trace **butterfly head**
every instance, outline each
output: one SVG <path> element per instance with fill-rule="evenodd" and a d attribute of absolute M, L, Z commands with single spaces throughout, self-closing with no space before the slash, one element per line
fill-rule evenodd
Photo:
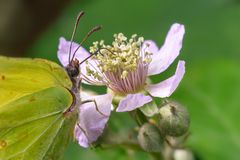
<path fill-rule="evenodd" d="M 71 61 L 72 62 L 68 64 L 65 69 L 66 69 L 67 72 L 69 76 L 73 78 L 78 76 L 80 72 L 79 65 L 80 67 L 78 59 L 75 59 Z"/>
<path fill-rule="evenodd" d="M 69 76 L 72 78 L 78 77 L 78 76 L 80 73 L 80 68 L 79 68 L 81 64 L 89 58 L 93 56 L 91 55 L 82 61 L 80 63 L 79 60 L 76 58 L 75 57 L 77 52 L 85 41 L 95 32 L 101 29 L 101 26 L 96 26 L 91 29 L 83 39 L 80 43 L 78 47 L 73 52 L 72 49 L 73 41 L 79 22 L 81 18 L 84 14 L 84 13 L 82 10 L 77 17 L 73 31 L 71 39 L 70 48 L 69 46 L 69 51 L 68 64 L 65 68 Z"/>

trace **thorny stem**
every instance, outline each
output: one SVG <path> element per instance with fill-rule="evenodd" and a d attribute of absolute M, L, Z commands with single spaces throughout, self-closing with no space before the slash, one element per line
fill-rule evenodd
<path fill-rule="evenodd" d="M 155 160 L 173 160 L 173 154 L 175 149 L 181 148 L 183 147 L 182 145 L 189 135 L 190 134 L 187 134 L 181 138 L 176 138 L 167 136 L 166 138 L 165 136 L 165 142 L 163 145 L 163 149 L 158 152 L 147 152 L 143 149 L 141 147 L 138 142 L 137 137 L 138 132 L 136 131 L 137 130 L 128 132 L 129 133 L 128 135 L 130 136 L 126 136 L 126 131 L 125 134 L 117 134 L 112 132 L 108 130 L 104 136 L 100 144 L 103 149 L 120 148 L 126 149 L 127 150 L 138 151 L 147 153 Z M 139 109 L 130 112 L 129 113 L 131 117 L 136 123 L 139 127 L 140 127 L 146 123 L 149 123 L 149 118 L 144 115 Z"/>
<path fill-rule="evenodd" d="M 119 134 L 113 133 L 112 132 L 108 130 L 108 131 L 104 136 L 101 142 L 101 148 L 106 149 L 119 148 L 123 148 L 123 149 L 136 151 L 145 152 L 139 145 L 137 139 L 135 138 L 131 138 L 127 137 L 126 139 L 126 135 Z M 152 152 L 148 152 L 154 160 L 163 160 L 163 155 L 159 152 L 156 153 Z M 129 137 L 136 136 L 136 132 L 131 131 L 131 132 L 133 135 Z M 116 138 L 117 137 L 119 138 Z"/>
<path fill-rule="evenodd" d="M 128 150 L 144 152 L 148 153 L 154 160 L 172 160 L 173 158 L 173 154 L 175 149 L 180 148 L 181 144 L 185 141 L 189 134 L 185 135 L 182 140 L 177 138 L 171 137 L 165 137 L 166 139 L 165 143 L 163 145 L 163 150 L 162 150 L 158 152 L 147 152 L 142 149 L 139 144 L 136 137 L 138 132 L 134 131 L 129 131 L 124 132 L 125 134 L 118 133 L 118 134 L 112 132 L 108 129 L 105 133 L 101 140 L 100 139 L 101 148 L 106 149 L 118 148 L 122 148 Z M 138 124 L 140 128 L 144 123 L 148 122 L 148 118 L 139 110 L 134 110 L 136 111 L 129 112 L 134 121 Z M 128 136 L 126 136 L 126 132 L 128 133 Z"/>
<path fill-rule="evenodd" d="M 173 160 L 173 156 L 174 150 L 178 148 L 182 148 L 182 143 L 185 142 L 189 135 L 189 133 L 186 134 L 186 135 L 179 139 L 178 138 L 170 137 L 165 137 L 165 142 L 163 145 L 163 150 L 160 151 L 155 153 L 153 152 L 147 152 L 156 160 Z M 138 109 L 135 110 L 130 112 L 131 117 L 137 124 L 140 128 L 144 123 L 148 123 L 149 121 L 147 117 Z M 135 143 L 136 146 L 133 148 L 129 148 L 132 149 L 137 149 L 144 152 L 144 151 L 139 145 L 137 141 Z M 126 141 L 126 143 L 127 144 L 123 143 L 122 146 L 127 148 L 132 145 L 127 145 L 129 142 L 130 141 Z M 172 108 L 173 113 L 175 111 L 174 109 L 176 108 Z M 116 145 L 117 147 L 117 144 Z"/>

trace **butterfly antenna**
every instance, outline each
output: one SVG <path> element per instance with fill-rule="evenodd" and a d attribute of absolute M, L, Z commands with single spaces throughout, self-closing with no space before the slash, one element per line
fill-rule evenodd
<path fill-rule="evenodd" d="M 81 18 L 84 14 L 84 11 L 81 11 L 78 15 L 76 20 L 75 23 L 71 38 L 71 41 L 69 51 L 69 55 L 68 60 L 70 64 L 71 55 L 71 52 L 73 40 L 76 32 L 76 30 L 78 26 L 79 22 Z"/>
<path fill-rule="evenodd" d="M 101 53 L 99 54 L 103 55 L 100 51 L 101 49 L 102 48 L 99 49 L 89 56 L 87 57 L 78 64 L 81 65 L 82 64 L 90 58 L 98 53 Z"/>
<path fill-rule="evenodd" d="M 103 27 L 99 25 L 97 26 L 96 26 L 90 30 L 87 34 L 83 39 L 76 50 L 75 50 L 71 60 L 72 62 L 74 58 L 76 53 L 78 50 L 82 45 L 91 35 L 97 31 L 98 31 Z"/>
<path fill-rule="evenodd" d="M 105 55 L 100 51 L 104 49 L 112 53 L 112 54 L 116 54 L 114 53 L 110 50 L 106 48 L 99 48 L 99 49 L 94 52 L 94 53 L 87 57 L 82 61 L 78 64 L 80 65 L 83 64 L 83 63 L 93 56 L 98 54 L 98 53 L 102 55 L 103 56 Z"/>

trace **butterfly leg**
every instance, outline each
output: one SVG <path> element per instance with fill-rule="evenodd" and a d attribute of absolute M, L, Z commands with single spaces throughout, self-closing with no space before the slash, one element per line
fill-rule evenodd
<path fill-rule="evenodd" d="M 109 116 L 100 111 L 95 99 L 91 99 L 93 100 L 88 100 L 82 101 L 82 103 L 80 104 L 91 103 L 91 102 L 94 103 L 95 107 L 95 108 L 97 111 L 99 113 L 104 116 L 108 117 Z"/>
<path fill-rule="evenodd" d="M 92 144 L 90 142 L 89 144 L 90 140 L 88 136 L 86 131 L 81 127 L 79 123 L 77 123 L 77 126 L 82 132 L 85 136 L 88 142 L 88 145 L 91 147 L 92 147 Z"/>

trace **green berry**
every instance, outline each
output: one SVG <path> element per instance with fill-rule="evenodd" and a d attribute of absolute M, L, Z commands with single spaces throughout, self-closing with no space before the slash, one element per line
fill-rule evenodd
<path fill-rule="evenodd" d="M 184 135 L 188 130 L 190 122 L 189 115 L 189 114 L 186 108 L 179 104 L 171 101 L 172 102 L 168 102 L 159 109 L 160 118 L 159 119 L 159 124 L 161 131 L 162 132 L 166 135 L 172 136 L 176 137 Z"/>
<path fill-rule="evenodd" d="M 141 147 L 144 151 L 151 152 L 160 152 L 162 149 L 164 140 L 159 130 L 155 125 L 147 123 L 145 123 L 140 129 L 138 135 L 138 141 Z"/>

